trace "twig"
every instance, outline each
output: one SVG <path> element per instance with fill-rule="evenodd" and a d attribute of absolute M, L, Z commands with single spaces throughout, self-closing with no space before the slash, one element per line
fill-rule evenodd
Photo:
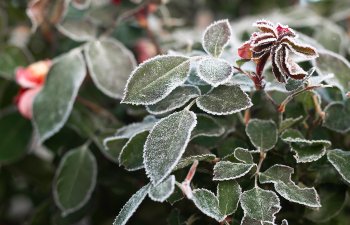
<path fill-rule="evenodd" d="M 262 150 L 260 150 L 260 155 L 259 162 L 257 168 L 257 170 L 255 174 L 255 179 L 254 184 L 255 182 L 255 187 L 259 186 L 258 185 L 257 182 L 259 173 L 262 166 L 262 164 L 264 160 L 266 157 L 266 153 Z"/>

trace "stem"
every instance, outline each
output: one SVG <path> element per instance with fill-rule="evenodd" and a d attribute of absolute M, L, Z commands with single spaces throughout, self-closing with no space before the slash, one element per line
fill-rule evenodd
<path fill-rule="evenodd" d="M 189 106 L 186 106 L 185 110 L 190 110 L 190 109 L 194 104 L 196 101 L 197 100 L 193 100 L 187 105 Z"/>
<path fill-rule="evenodd" d="M 264 160 L 266 157 L 266 153 L 262 150 L 260 150 L 260 157 L 259 162 L 257 168 L 257 170 L 255 174 L 255 187 L 259 186 L 258 185 L 257 182 L 259 173 L 262 166 L 262 164 Z"/>

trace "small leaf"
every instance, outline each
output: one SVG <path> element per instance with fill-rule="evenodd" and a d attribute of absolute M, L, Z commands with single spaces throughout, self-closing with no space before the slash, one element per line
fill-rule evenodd
<path fill-rule="evenodd" d="M 328 159 L 335 168 L 343 178 L 346 181 L 350 184 L 350 163 L 349 165 L 350 159 L 350 153 L 349 151 L 345 151 L 338 149 L 334 149 L 336 150 L 328 151 L 327 156 Z"/>
<path fill-rule="evenodd" d="M 14 75 L 16 68 L 20 66 L 24 66 L 28 64 L 28 60 L 26 55 L 24 51 L 20 48 L 15 46 L 7 45 L 0 49 L 0 77 L 10 80 L 14 79 Z"/>
<path fill-rule="evenodd" d="M 174 192 L 175 188 L 175 176 L 173 175 L 171 176 L 170 176 L 164 181 L 157 185 L 156 186 L 152 185 L 151 186 L 149 190 L 149 196 L 153 201 L 162 202 L 163 202 L 170 197 L 170 195 Z"/>
<path fill-rule="evenodd" d="M 234 163 L 227 161 L 221 161 L 217 163 L 216 163 L 214 167 L 214 176 L 213 180 L 220 180 L 218 181 L 227 180 L 236 179 L 245 175 L 253 168 L 255 164 L 235 163 Z"/>
<path fill-rule="evenodd" d="M 209 54 L 210 54 L 215 57 L 219 57 L 228 43 L 229 43 L 232 33 L 230 24 L 229 24 L 228 20 L 219 20 L 208 26 L 204 33 L 202 42 L 204 50 Z"/>
<path fill-rule="evenodd" d="M 311 207 L 321 207 L 320 200 L 315 188 L 302 188 L 298 186 L 291 180 L 291 176 L 294 172 L 293 168 L 283 165 L 276 164 L 264 172 L 259 174 L 259 179 L 260 183 L 273 183 L 276 191 L 283 197 L 289 201 L 297 203 Z"/>
<path fill-rule="evenodd" d="M 247 94 L 243 92 L 239 86 L 235 85 L 231 86 L 220 86 L 214 89 L 209 93 L 198 98 L 196 102 L 198 107 L 204 111 L 210 114 L 217 115 L 227 115 L 235 113 L 246 109 L 252 106 L 251 101 Z"/>
<path fill-rule="evenodd" d="M 67 120 L 72 110 L 74 101 L 78 93 L 79 88 L 83 81 L 86 75 L 86 69 L 82 54 L 78 50 L 74 50 L 59 58 L 52 66 L 47 76 L 44 88 L 39 92 L 34 101 L 33 106 L 33 117 L 34 125 L 40 136 L 40 141 L 42 142 L 49 138 L 60 130 Z"/>
<path fill-rule="evenodd" d="M 214 58 L 207 58 L 202 60 L 201 60 L 198 66 L 197 70 L 197 74 L 202 80 L 215 87 L 228 82 L 232 77 L 233 75 L 233 68 L 226 60 Z"/>
<path fill-rule="evenodd" d="M 216 119 L 208 115 L 204 114 L 197 114 L 197 124 L 193 131 L 192 130 L 191 139 L 202 136 L 211 137 L 217 137 L 222 135 L 225 131 L 224 127 L 218 123 Z"/>
<path fill-rule="evenodd" d="M 56 204 L 62 210 L 62 214 L 66 215 L 76 211 L 85 205 L 90 198 L 96 184 L 97 172 L 97 165 L 96 160 L 94 156 L 87 147 L 88 146 L 84 145 L 76 149 L 72 150 L 65 154 L 60 163 L 56 172 L 53 192 Z"/>
<path fill-rule="evenodd" d="M 287 118 L 283 120 L 280 124 L 279 128 L 279 132 L 281 133 L 287 129 L 290 128 L 299 122 L 303 119 L 303 116 L 300 116 L 296 118 Z"/>
<path fill-rule="evenodd" d="M 149 105 L 146 107 L 147 111 L 153 114 L 158 115 L 164 114 L 170 112 L 174 110 L 182 107 L 190 100 L 200 95 L 200 90 L 198 87 L 190 85 L 184 85 L 178 87 L 172 91 L 169 95 L 160 101 L 152 105 Z"/>
<path fill-rule="evenodd" d="M 196 125 L 196 115 L 188 110 L 184 110 L 170 115 L 160 120 L 152 129 L 148 137 L 144 147 L 144 163 L 147 175 L 151 180 L 154 185 L 156 185 L 163 181 L 171 172 L 179 161 L 187 146 L 192 131 Z"/>
<path fill-rule="evenodd" d="M 344 134 L 350 131 L 350 100 L 346 100 L 345 102 L 333 102 L 328 105 L 324 110 L 325 114 L 324 123 L 323 125 L 328 128 L 334 131 Z"/>
<path fill-rule="evenodd" d="M 89 69 L 90 74 L 96 86 L 105 94 L 113 98 L 121 99 L 123 95 L 124 89 L 130 74 L 136 66 L 136 61 L 132 53 L 121 43 L 115 39 L 111 38 L 104 38 L 106 39 L 97 40 L 86 45 L 84 49 L 87 65 Z"/>
<path fill-rule="evenodd" d="M 123 207 L 116 218 L 115 219 L 113 223 L 113 225 L 125 225 L 130 218 L 134 213 L 139 206 L 147 195 L 150 185 L 147 185 L 143 187 L 133 195 Z"/>
<path fill-rule="evenodd" d="M 225 215 L 221 213 L 219 206 L 219 202 L 217 197 L 210 191 L 205 189 L 196 189 L 194 190 L 193 191 L 193 199 L 192 199 L 197 208 L 201 210 L 204 214 L 220 222 L 224 220 L 226 216 Z"/>
<path fill-rule="evenodd" d="M 237 209 L 239 201 L 240 196 L 242 192 L 242 190 L 239 184 L 234 180 L 230 181 L 225 181 L 219 182 L 217 189 L 217 195 L 219 203 L 219 208 L 222 214 L 226 215 L 230 215 L 234 213 Z"/>
<path fill-rule="evenodd" d="M 253 188 L 253 189 L 243 192 L 240 198 L 241 206 L 244 211 L 245 216 L 259 221 L 262 223 L 269 222 L 273 224 L 275 220 L 275 215 L 281 208 L 279 199 L 275 192 L 264 190 L 258 187 Z"/>
<path fill-rule="evenodd" d="M 56 25 L 57 28 L 59 32 L 71 39 L 78 42 L 89 41 L 96 39 L 97 33 L 98 32 L 97 28 L 92 22 L 87 20 L 83 18 L 79 19 L 65 18 L 61 23 Z"/>
<path fill-rule="evenodd" d="M 150 105 L 158 102 L 163 99 L 173 91 L 177 87 L 183 84 L 186 80 L 189 74 L 190 66 L 190 61 L 188 57 L 171 55 L 164 55 L 162 56 L 158 56 L 148 60 L 139 65 L 132 73 L 128 81 L 124 94 L 123 103 L 139 105 Z"/>
<path fill-rule="evenodd" d="M 246 127 L 246 132 L 251 141 L 254 146 L 262 151 L 267 151 L 273 148 L 275 145 L 277 141 L 277 128 L 275 123 L 271 120 L 250 119 Z"/>
<path fill-rule="evenodd" d="M 193 162 L 197 160 L 199 161 L 212 162 L 217 157 L 213 154 L 202 154 L 200 155 L 195 155 L 182 158 L 179 162 L 174 169 L 174 171 L 177 170 L 181 169 L 193 164 Z"/>
<path fill-rule="evenodd" d="M 244 163 L 251 164 L 253 164 L 254 163 L 252 154 L 251 154 L 249 150 L 242 148 L 239 147 L 234 150 L 234 157 L 238 160 Z"/>
<path fill-rule="evenodd" d="M 133 123 L 118 129 L 114 137 L 117 138 L 130 138 L 134 136 L 136 134 L 142 133 L 142 132 L 151 130 L 154 126 L 158 119 L 153 116 L 148 116 L 144 118 L 142 122 Z"/>

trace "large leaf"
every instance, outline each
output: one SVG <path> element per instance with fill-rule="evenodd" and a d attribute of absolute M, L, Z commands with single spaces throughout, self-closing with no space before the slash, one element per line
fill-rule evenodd
<path fill-rule="evenodd" d="M 334 149 L 336 150 L 329 151 L 327 154 L 327 158 L 343 178 L 345 180 L 350 184 L 350 163 L 349 165 L 350 159 L 350 153 L 349 151 L 345 151 L 338 149 Z"/>
<path fill-rule="evenodd" d="M 214 176 L 213 180 L 227 180 L 236 179 L 245 175 L 255 166 L 255 164 L 237 163 L 235 163 L 227 161 L 221 161 L 217 163 L 216 163 L 214 167 Z"/>
<path fill-rule="evenodd" d="M 319 207 L 321 206 L 319 197 L 315 189 L 316 188 L 306 188 L 308 187 L 303 188 L 298 186 L 291 180 L 291 176 L 294 172 L 293 168 L 283 165 L 276 164 L 264 172 L 259 174 L 259 181 L 262 183 L 274 183 L 275 189 L 281 196 L 290 201 L 311 207 Z"/>
<path fill-rule="evenodd" d="M 133 72 L 127 83 L 123 99 L 123 103 L 126 103 L 140 105 L 148 105 L 153 104 L 163 99 L 173 91 L 177 87 L 183 84 L 186 80 L 189 74 L 190 66 L 190 61 L 188 57 L 180 56 L 165 55 L 163 56 L 158 56 L 148 60 L 139 65 Z"/>
<path fill-rule="evenodd" d="M 271 120 L 270 120 L 251 119 L 247 125 L 246 128 L 246 132 L 252 143 L 256 148 L 262 151 L 267 151 L 273 148 L 275 145 L 277 141 L 277 127 L 275 123 Z"/>
<path fill-rule="evenodd" d="M 88 44 L 85 48 L 85 52 L 87 64 L 91 76 L 94 82 L 99 89 L 104 93 L 109 96 L 114 98 L 121 99 L 123 95 L 124 89 L 130 74 L 136 66 L 136 61 L 132 53 L 121 43 L 115 39 L 109 38 L 105 39 L 97 40 Z"/>
<path fill-rule="evenodd" d="M 219 57 L 223 51 L 225 47 L 229 42 L 232 34 L 231 27 L 228 21 L 229 20 L 219 20 L 207 27 L 207 28 L 204 33 L 202 42 L 204 50 L 209 54 L 210 54 L 215 57 Z"/>
<path fill-rule="evenodd" d="M 79 209 L 87 203 L 90 198 L 93 191 L 95 187 L 97 175 L 97 167 L 96 160 L 94 156 L 90 151 L 86 145 L 84 145 L 74 150 L 70 150 L 62 159 L 57 170 L 54 184 L 54 188 L 53 193 L 54 193 L 55 201 L 58 206 L 62 211 L 62 213 L 66 215 L 75 211 Z"/>
<path fill-rule="evenodd" d="M 0 77 L 2 77 L 8 79 L 14 79 L 15 69 L 20 66 L 26 66 L 28 62 L 27 56 L 25 54 L 23 50 L 15 46 L 7 45 L 0 49 Z"/>
<path fill-rule="evenodd" d="M 217 115 L 227 115 L 235 113 L 251 107 L 252 105 L 251 101 L 247 94 L 243 92 L 239 86 L 235 85 L 231 86 L 221 86 L 214 88 L 211 92 L 198 98 L 196 102 L 198 107 L 204 111 L 210 114 Z"/>
<path fill-rule="evenodd" d="M 78 93 L 79 88 L 83 81 L 86 75 L 86 69 L 82 54 L 78 50 L 74 50 L 56 60 L 49 72 L 44 88 L 41 91 L 35 98 L 33 106 L 33 118 L 34 124 L 40 136 L 40 141 L 43 142 L 61 129 L 67 120 L 72 110 L 74 101 Z"/>
<path fill-rule="evenodd" d="M 248 217 L 259 221 L 263 223 L 265 222 L 269 222 L 273 224 L 275 220 L 275 215 L 281 208 L 279 199 L 275 192 L 264 190 L 258 187 L 253 188 L 253 189 L 243 192 L 240 198 L 241 206 L 244 211 L 244 215 Z"/>
<path fill-rule="evenodd" d="M 190 138 L 191 133 L 196 124 L 196 115 L 188 110 L 184 110 L 179 112 L 169 115 L 158 122 L 151 131 L 144 146 L 144 163 L 147 175 L 149 176 L 153 184 L 156 185 L 163 181 L 171 172 L 179 161 L 186 148 Z"/>
<path fill-rule="evenodd" d="M 208 58 L 201 60 L 198 66 L 197 73 L 197 74 L 202 80 L 215 87 L 228 82 L 232 77 L 233 73 L 233 67 L 226 61 L 222 59 L 212 58 Z"/>
<path fill-rule="evenodd" d="M 226 215 L 230 215 L 234 213 L 236 210 L 238 206 L 240 196 L 242 192 L 242 190 L 240 186 L 236 181 L 232 180 L 233 181 L 223 181 L 219 182 L 217 189 L 217 196 L 219 203 L 219 208 L 222 214 Z"/>
<path fill-rule="evenodd" d="M 175 177 L 176 176 L 172 175 L 165 180 L 156 186 L 152 185 L 151 186 L 149 190 L 149 196 L 152 200 L 160 202 L 164 202 L 167 198 L 169 198 L 172 193 L 174 192 L 175 188 Z"/>
<path fill-rule="evenodd" d="M 197 208 L 201 210 L 203 213 L 212 218 L 213 218 L 219 222 L 223 221 L 226 217 L 221 211 L 220 211 L 218 198 L 210 191 L 206 189 L 196 189 L 194 190 L 193 191 L 193 199 L 192 199 Z"/>
<path fill-rule="evenodd" d="M 333 102 L 328 105 L 325 109 L 324 111 L 325 113 L 324 126 L 334 131 L 341 133 L 347 133 L 350 129 L 350 101 L 349 99 L 344 102 Z"/>
<path fill-rule="evenodd" d="M 133 195 L 123 207 L 116 218 L 115 219 L 113 223 L 113 225 L 125 225 L 127 222 L 137 209 L 147 195 L 150 187 L 150 185 L 147 185 L 143 187 Z"/>

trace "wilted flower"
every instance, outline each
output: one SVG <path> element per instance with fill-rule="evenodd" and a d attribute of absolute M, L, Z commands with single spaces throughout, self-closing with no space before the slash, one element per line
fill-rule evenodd
<path fill-rule="evenodd" d="M 262 72 L 267 60 L 271 56 L 273 74 L 279 82 L 286 82 L 288 78 L 298 79 L 302 79 L 308 74 L 296 63 L 295 63 L 291 57 L 291 53 L 295 54 L 308 59 L 318 57 L 316 50 L 312 47 L 308 45 L 303 45 L 296 42 L 297 35 L 290 27 L 279 24 L 273 25 L 270 21 L 260 20 L 252 24 L 260 30 L 260 32 L 256 32 L 251 35 L 250 40 L 246 42 L 238 49 L 238 53 L 241 58 L 254 60 L 257 64 L 256 69 L 256 76 L 262 77 Z"/>
<path fill-rule="evenodd" d="M 16 71 L 16 79 L 17 83 L 21 86 L 19 93 L 16 98 L 16 103 L 19 111 L 25 118 L 32 119 L 32 107 L 35 96 L 38 94 L 44 84 L 47 75 L 52 63 L 51 60 L 43 60 L 45 61 L 40 61 L 32 64 L 25 68 L 20 67 Z"/>

